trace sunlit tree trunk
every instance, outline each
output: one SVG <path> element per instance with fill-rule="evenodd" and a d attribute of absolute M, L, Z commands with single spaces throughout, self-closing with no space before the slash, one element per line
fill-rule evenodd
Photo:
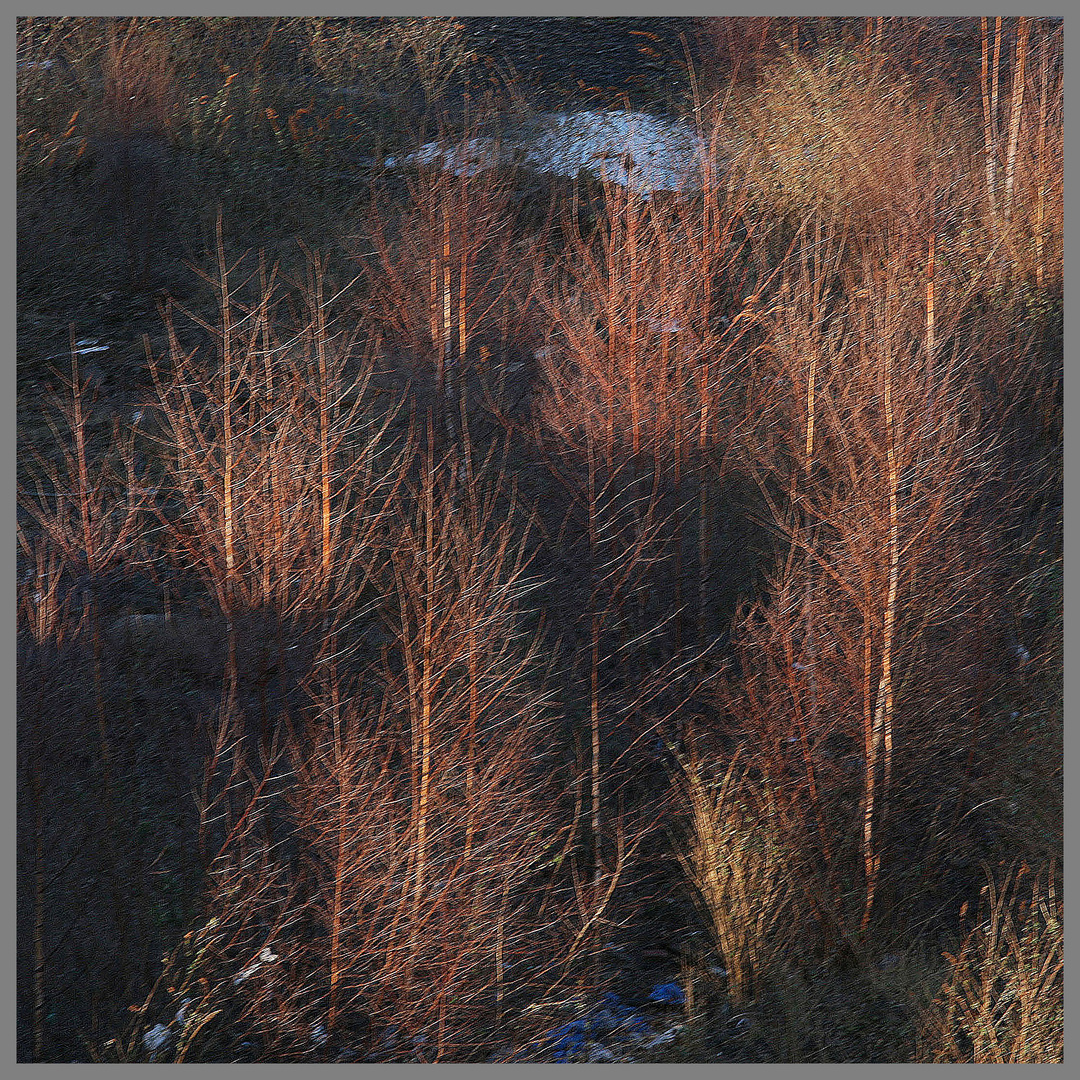
<path fill-rule="evenodd" d="M 1021 16 L 1019 22 L 1010 104 L 1009 138 L 1005 170 L 1004 189 L 1005 215 L 1009 216 L 1012 211 L 1013 194 L 1017 148 L 1024 102 L 1027 47 L 1030 25 L 1029 19 Z"/>

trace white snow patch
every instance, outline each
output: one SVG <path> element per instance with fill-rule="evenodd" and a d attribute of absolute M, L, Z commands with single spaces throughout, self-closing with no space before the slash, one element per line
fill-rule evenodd
<path fill-rule="evenodd" d="M 704 147 L 693 126 L 638 112 L 614 111 L 606 112 L 582 111 L 569 113 L 544 114 L 538 130 L 529 136 L 511 136 L 499 143 L 492 139 L 471 139 L 458 148 L 432 142 L 410 155 L 385 159 L 389 168 L 405 164 L 439 164 L 459 175 L 474 175 L 502 157 L 508 159 L 517 151 L 525 164 L 546 172 L 573 177 L 582 169 L 646 196 L 654 191 L 686 191 L 700 189 L 699 178 Z"/>

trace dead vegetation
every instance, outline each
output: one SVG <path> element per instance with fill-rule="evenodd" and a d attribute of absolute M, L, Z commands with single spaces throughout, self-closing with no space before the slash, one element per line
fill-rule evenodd
<path fill-rule="evenodd" d="M 497 93 L 450 114 L 443 98 L 476 58 L 451 20 L 20 19 L 20 228 L 45 229 L 58 248 L 20 252 L 18 552 L 19 1059 L 126 1061 L 479 1061 L 534 1056 L 570 1006 L 640 978 L 659 953 L 685 992 L 683 1026 L 643 1053 L 667 1060 L 1061 1060 L 1061 23 L 1045 19 L 949 20 L 951 49 L 966 43 L 969 68 L 943 62 L 943 20 L 718 20 L 703 27 L 731 78 L 715 97 L 692 70 L 687 95 L 704 146 L 728 150 L 705 154 L 697 191 L 646 196 L 604 181 L 544 182 L 518 168 L 386 170 L 385 150 L 436 135 L 450 148 L 498 127 Z M 366 99 L 409 86 L 416 100 L 398 116 L 357 118 L 334 95 L 359 76 Z M 333 171 L 362 157 L 361 180 L 347 191 Z M 297 91 L 310 68 L 331 86 Z"/>

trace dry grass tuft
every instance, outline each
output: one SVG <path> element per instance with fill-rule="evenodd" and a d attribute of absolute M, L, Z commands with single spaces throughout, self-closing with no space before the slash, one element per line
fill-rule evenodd
<path fill-rule="evenodd" d="M 731 998 L 738 1004 L 753 998 L 763 974 L 789 945 L 795 892 L 776 817 L 776 811 L 767 788 L 753 781 L 736 753 L 720 780 L 710 778 L 696 759 L 683 760 L 682 788 L 690 816 L 689 850 L 679 856 L 685 871 L 697 891 L 703 912 L 725 962 Z"/>
<path fill-rule="evenodd" d="M 945 953 L 952 970 L 932 1003 L 922 1013 L 925 1056 L 935 1063 L 974 1063 L 1063 1062 L 1063 905 L 1053 864 L 1025 888 L 1021 880 L 1031 875 L 1025 863 L 1019 870 L 1010 869 L 998 885 L 990 868 L 984 866 L 989 881 L 983 890 L 983 916 L 954 955 Z"/>

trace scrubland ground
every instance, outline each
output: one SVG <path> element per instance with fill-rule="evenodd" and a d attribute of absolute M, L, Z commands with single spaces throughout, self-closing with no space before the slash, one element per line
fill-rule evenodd
<path fill-rule="evenodd" d="M 466 174 L 401 161 L 435 140 L 450 153 L 536 121 L 527 88 L 451 19 L 19 19 L 18 122 L 18 1052 L 20 1060 L 299 1061 L 427 1060 L 1060 1061 L 1062 1054 L 1062 230 L 1061 21 L 700 19 L 680 77 L 658 79 L 655 107 L 692 124 L 705 151 L 683 193 L 628 189 L 590 174 L 554 177 L 494 155 Z M 658 39 L 637 30 L 644 71 L 657 62 Z"/>

